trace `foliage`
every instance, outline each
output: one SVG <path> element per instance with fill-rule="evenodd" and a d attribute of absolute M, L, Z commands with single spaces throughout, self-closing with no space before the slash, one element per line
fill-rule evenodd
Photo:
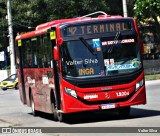
<path fill-rule="evenodd" d="M 135 18 L 139 21 L 144 21 L 148 18 L 154 19 L 155 23 L 157 20 L 157 16 L 159 16 L 160 10 L 160 0 L 137 0 L 135 3 L 135 8 L 134 6 L 135 14 Z"/>
<path fill-rule="evenodd" d="M 155 80 L 160 79 L 160 74 L 155 74 L 151 75 L 145 75 L 145 79 L 146 81 L 151 80 Z"/>
<path fill-rule="evenodd" d="M 7 10 L 5 0 L 1 0 L 0 3 L 0 51 L 7 47 L 7 32 L 8 34 L 7 29 L 7 25 L 6 14 Z"/>
<path fill-rule="evenodd" d="M 116 15 L 123 15 L 122 2 L 121 0 L 69 0 L 10 0 L 11 2 L 12 13 L 12 17 L 14 36 L 16 36 L 18 32 L 19 33 L 30 31 L 32 31 L 27 28 L 30 27 L 35 27 L 39 24 L 52 20 L 64 18 L 69 18 L 82 16 L 96 11 L 103 11 L 107 13 L 107 14 Z M 7 8 L 6 4 L 7 0 L 0 0 L 0 52 L 4 47 L 8 45 L 8 37 L 7 39 L 8 31 L 8 27 L 6 18 L 7 12 Z M 129 16 L 131 15 L 132 16 L 133 14 L 132 12 L 133 4 L 130 2 L 134 0 L 128 0 L 128 8 Z"/>
<path fill-rule="evenodd" d="M 153 25 L 155 28 L 154 34 L 156 38 L 160 40 L 160 23 L 158 21 L 158 17 L 157 19 L 158 15 L 160 18 L 160 0 L 137 0 L 135 3 L 134 9 L 135 15 L 135 17 L 140 24 L 146 24 Z"/>

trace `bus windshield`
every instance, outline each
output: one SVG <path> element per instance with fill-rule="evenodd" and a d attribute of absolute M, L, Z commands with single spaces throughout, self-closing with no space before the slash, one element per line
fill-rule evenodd
<path fill-rule="evenodd" d="M 61 48 L 62 58 L 62 64 L 63 76 L 70 77 L 85 78 L 89 78 L 103 76 L 110 76 L 120 74 L 127 74 L 135 71 L 141 68 L 142 64 L 140 56 L 140 46 L 138 45 L 138 41 L 136 36 L 134 35 L 122 35 L 120 34 L 116 39 L 115 36 L 106 37 L 102 37 L 93 39 L 84 39 L 83 37 L 83 42 L 79 38 L 78 40 L 66 41 L 62 44 Z M 97 53 L 93 53 L 94 50 Z M 87 46 L 85 45 L 83 44 L 87 44 Z M 92 52 L 91 49 L 93 50 Z"/>

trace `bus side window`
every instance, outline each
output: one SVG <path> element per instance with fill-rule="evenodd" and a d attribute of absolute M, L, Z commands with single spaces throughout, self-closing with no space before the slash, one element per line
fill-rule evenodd
<path fill-rule="evenodd" d="M 38 58 L 39 60 L 38 55 L 38 46 L 37 48 L 38 44 L 38 37 L 35 37 L 31 39 L 32 53 L 33 66 L 34 68 L 38 68 Z"/>
<path fill-rule="evenodd" d="M 42 47 L 43 45 L 42 49 L 43 47 L 43 67 L 46 68 L 50 68 L 51 66 L 51 62 L 52 58 L 51 53 L 52 55 L 52 47 L 50 41 L 46 35 L 43 37 L 42 45 L 43 43 Z"/>
<path fill-rule="evenodd" d="M 22 61 L 24 68 L 29 68 L 33 67 L 32 54 L 32 50 L 30 42 L 30 39 L 25 39 L 27 40 L 24 40 L 22 48 L 22 53 L 23 51 L 22 56 Z"/>
<path fill-rule="evenodd" d="M 39 39 L 39 43 L 38 47 L 39 51 L 38 53 L 39 59 L 39 68 L 44 68 L 44 63 L 43 65 L 44 61 L 43 56 L 44 55 L 43 42 L 42 43 L 43 39 L 42 41 L 42 35 Z"/>

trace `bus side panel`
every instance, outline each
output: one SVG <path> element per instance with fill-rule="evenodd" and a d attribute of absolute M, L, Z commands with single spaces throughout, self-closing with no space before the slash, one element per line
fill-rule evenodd
<path fill-rule="evenodd" d="M 26 102 L 27 106 L 31 106 L 30 102 L 31 103 L 30 99 L 31 101 L 31 95 L 32 95 L 34 100 L 35 106 L 36 111 L 38 109 L 39 109 L 38 103 L 37 96 L 36 94 L 37 90 L 35 87 L 36 80 L 35 79 L 35 74 L 36 76 L 35 71 L 34 69 L 25 68 L 23 69 L 24 77 L 25 88 L 26 98 Z M 20 93 L 22 92 L 21 89 L 21 84 L 20 87 Z"/>
<path fill-rule="evenodd" d="M 52 68 L 44 68 L 43 74 L 42 76 L 42 80 L 41 85 L 42 83 L 42 88 L 41 90 L 44 97 L 43 99 L 44 103 L 43 101 L 44 106 L 43 104 L 44 108 L 44 111 L 48 113 L 52 113 L 51 101 L 51 97 L 54 97 L 55 97 L 53 92 L 52 95 L 54 96 L 51 96 L 51 91 L 54 91 L 54 83 L 53 72 Z M 56 98 L 52 98 L 54 99 Z"/>
<path fill-rule="evenodd" d="M 50 91 L 53 90 L 54 83 L 53 79 L 53 75 L 52 70 L 51 68 L 40 68 L 42 69 L 35 68 L 31 68 L 33 69 L 26 68 L 28 69 L 24 69 L 24 75 L 25 85 L 26 95 L 27 105 L 30 106 L 30 96 L 32 93 L 35 104 L 35 108 L 37 111 L 41 111 L 45 112 L 50 113 L 52 112 L 51 105 L 51 100 Z"/>

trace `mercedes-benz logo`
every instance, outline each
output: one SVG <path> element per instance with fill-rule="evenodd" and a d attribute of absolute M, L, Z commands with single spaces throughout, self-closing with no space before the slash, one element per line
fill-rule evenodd
<path fill-rule="evenodd" d="M 107 92 L 105 95 L 105 98 L 109 99 L 110 97 L 110 96 Z"/>

